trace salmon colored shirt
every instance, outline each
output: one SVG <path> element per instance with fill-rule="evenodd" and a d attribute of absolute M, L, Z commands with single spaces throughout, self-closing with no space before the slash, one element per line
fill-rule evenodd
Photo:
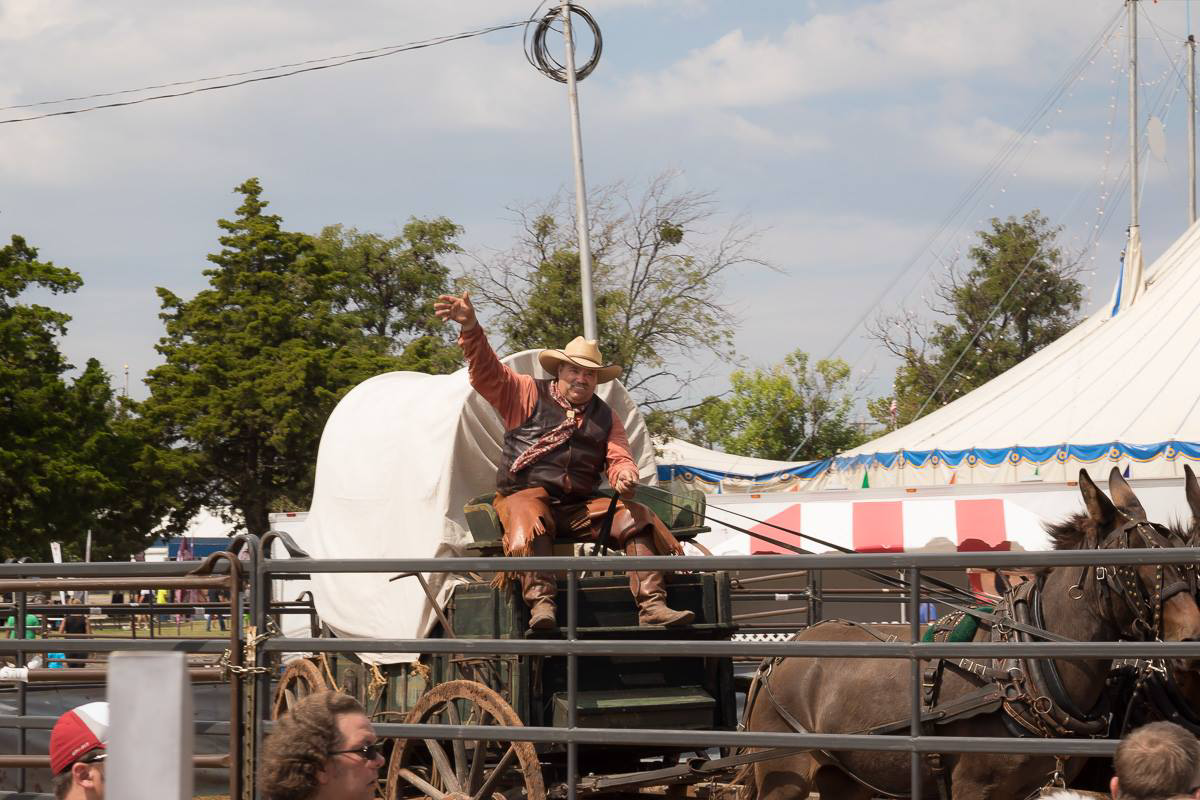
<path fill-rule="evenodd" d="M 536 409 L 538 395 L 534 378 L 516 372 L 501 363 L 491 347 L 480 325 L 476 324 L 473 329 L 461 331 L 458 343 L 467 359 L 470 384 L 496 409 L 503 419 L 506 431 L 520 426 Z M 616 475 L 623 470 L 638 471 L 630 450 L 626 432 L 618 415 L 614 411 L 607 446 L 607 472 L 610 485 L 615 484 Z M 581 414 L 577 419 L 577 425 L 582 425 L 584 419 Z"/>

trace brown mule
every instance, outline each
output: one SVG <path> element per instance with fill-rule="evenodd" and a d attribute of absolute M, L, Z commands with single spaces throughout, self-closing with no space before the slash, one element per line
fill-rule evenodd
<path fill-rule="evenodd" d="M 746 727 L 752 731 L 791 732 L 794 728 L 776 708 L 782 708 L 807 731 L 826 733 L 858 733 L 910 718 L 910 662 L 902 659 L 793 658 L 780 659 L 761 680 L 774 699 L 769 702 L 763 689 L 755 694 L 746 714 Z M 792 800 L 808 797 L 812 791 L 841 800 L 865 800 L 883 794 L 907 796 L 910 780 L 909 753 L 816 751 L 797 754 L 755 764 L 745 775 L 750 795 L 763 800 Z M 1092 568 L 1081 593 L 1071 590 L 1080 579 L 1081 566 L 1040 570 L 1042 628 L 1078 641 L 1106 641 L 1135 636 L 1135 614 L 1118 593 L 1102 587 Z M 1048 528 L 1057 549 L 1120 548 L 1134 531 L 1156 546 L 1171 546 L 1170 540 L 1148 524 L 1128 485 L 1118 475 L 1109 481 L 1116 505 L 1081 471 L 1080 486 L 1087 512 Z M 1056 765 L 1053 756 L 945 753 L 941 758 L 952 800 L 1001 800 L 1028 795 L 1046 782 Z M 1099 702 L 1112 662 L 1108 660 L 1052 660 L 1045 660 L 1039 669 L 1054 665 L 1069 703 L 1086 712 Z M 1164 640 L 1188 640 L 1200 637 L 1200 610 L 1190 592 L 1174 592 L 1162 605 Z M 935 728 L 938 735 L 1013 737 L 1015 722 L 1002 718 L 1003 711 L 982 710 L 976 716 L 961 718 Z M 812 626 L 794 638 L 806 641 L 875 641 L 871 632 L 847 623 L 831 622 Z M 938 692 L 939 705 L 976 692 L 984 682 L 961 670 L 946 668 Z M 1155 586 L 1160 576 L 1164 587 L 1177 584 L 1182 573 L 1172 566 L 1139 565 L 1134 571 L 1135 591 Z M 930 797 L 937 791 L 934 773 L 926 762 L 921 779 Z M 1077 758 L 1066 763 L 1068 779 L 1083 765 Z M 981 624 L 975 640 L 987 640 L 991 633 Z"/>

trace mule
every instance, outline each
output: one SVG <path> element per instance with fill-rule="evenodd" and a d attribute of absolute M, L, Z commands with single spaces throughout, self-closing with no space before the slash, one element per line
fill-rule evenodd
<path fill-rule="evenodd" d="M 1116 710 L 1120 715 L 1120 732 L 1131 730 L 1153 721 L 1166 720 L 1179 724 L 1200 736 L 1200 671 L 1178 668 L 1152 669 L 1144 662 L 1119 667 L 1115 683 L 1118 688 L 1115 700 Z M 1181 522 L 1173 522 L 1169 527 L 1171 537 L 1181 546 L 1200 547 L 1200 483 L 1190 466 L 1185 465 L 1185 495 L 1191 514 L 1190 524 L 1186 526 Z M 1197 565 L 1190 565 L 1190 576 L 1193 591 L 1200 599 L 1200 582 L 1197 575 Z"/>
<path fill-rule="evenodd" d="M 846 733 L 876 732 L 895 722 L 894 732 L 906 734 L 910 717 L 911 667 L 909 660 L 793 657 L 764 662 L 747 702 L 746 727 L 752 731 Z M 1200 610 L 1179 568 L 1146 564 L 1130 568 L 1062 567 L 1039 570 L 1032 585 L 1009 592 L 1008 602 L 1020 591 L 1032 596 L 1037 627 L 1057 636 L 1083 641 L 1160 638 L 1178 641 L 1200 639 Z M 1020 663 L 1021 675 L 1040 674 L 1043 682 L 1053 680 L 1060 686 L 1051 710 L 1067 715 L 1043 717 L 1032 708 L 1046 703 L 990 703 L 936 726 L 937 735 L 1010 737 L 1042 724 L 1042 735 L 1062 735 L 1069 729 L 1096 735 L 1108 724 L 1102 702 L 1110 660 L 1039 659 L 1016 662 L 969 662 L 965 669 L 943 660 L 936 703 L 943 707 L 983 691 L 989 682 L 968 670 L 977 667 L 1002 681 L 1011 665 Z M 753 764 L 742 777 L 760 800 L 790 800 L 818 792 L 822 798 L 865 800 L 877 796 L 907 797 L 911 782 L 909 753 L 808 751 Z M 1023 797 L 1045 784 L 1060 765 L 1054 757 L 998 754 L 944 754 L 935 762 L 923 761 L 922 783 L 925 794 L 946 794 L 953 800 L 1006 800 Z M 1047 528 L 1056 549 L 1107 549 L 1133 546 L 1170 547 L 1172 542 L 1161 528 L 1148 523 L 1130 487 L 1116 471 L 1110 478 L 1111 501 L 1082 470 L 1079 483 L 1086 511 Z M 870 641 L 886 637 L 868 627 L 835 620 L 808 628 L 794 637 L 801 641 Z M 974 638 L 981 642 L 1004 630 L 982 621 Z M 1082 765 L 1072 758 L 1064 766 L 1067 778 Z"/>

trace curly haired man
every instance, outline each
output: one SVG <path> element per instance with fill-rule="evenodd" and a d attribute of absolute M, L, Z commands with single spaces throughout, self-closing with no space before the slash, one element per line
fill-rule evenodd
<path fill-rule="evenodd" d="M 313 694 L 303 698 L 276 722 L 274 729 L 264 742 L 259 771 L 259 790 L 266 800 L 372 800 L 384 760 L 373 727 L 362 706 L 353 698 L 343 693 L 328 691 Z"/>

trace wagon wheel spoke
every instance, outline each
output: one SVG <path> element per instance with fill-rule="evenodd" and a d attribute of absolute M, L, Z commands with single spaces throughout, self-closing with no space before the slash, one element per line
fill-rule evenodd
<path fill-rule="evenodd" d="M 446 743 L 444 736 L 440 741 L 422 738 L 399 739 L 393 749 L 388 772 L 386 797 L 390 800 L 417 800 L 422 796 L 438 800 L 491 800 L 500 794 L 524 800 L 547 800 L 539 755 L 531 742 L 497 741 L 485 730 L 480 730 L 475 740 Z M 426 692 L 409 713 L 408 720 L 414 724 L 434 724 L 447 721 L 461 725 L 520 727 L 523 722 L 506 699 L 487 686 L 466 680 L 456 680 L 440 684 Z"/>
<path fill-rule="evenodd" d="M 488 795 L 497 781 L 507 770 L 515 759 L 516 755 L 516 751 L 514 746 L 511 742 L 501 760 L 488 776 L 481 787 L 473 794 L 471 800 L 480 800 Z"/>
<path fill-rule="evenodd" d="M 474 740 L 474 748 L 471 759 L 470 771 L 465 785 L 467 793 L 473 793 L 478 789 L 486 763 L 488 748 L 488 740 L 484 739 Z M 482 726 L 487 724 L 491 716 L 481 709 L 473 706 L 465 724 Z"/>
<path fill-rule="evenodd" d="M 476 740 L 474 744 L 474 749 L 471 762 L 469 775 L 466 784 L 466 792 L 474 793 L 478 788 L 486 765 L 487 749 L 487 740 Z"/>
<path fill-rule="evenodd" d="M 465 740 L 456 738 L 451 741 L 457 780 L 460 787 L 470 785 L 467 781 L 468 763 Z M 446 706 L 446 711 L 450 724 L 461 725 L 461 718 L 455 701 L 451 700 Z"/>
<path fill-rule="evenodd" d="M 438 789 L 411 770 L 407 768 L 399 768 L 397 774 L 411 785 L 425 793 L 434 800 L 442 800 L 446 797 L 445 793 Z"/>
<path fill-rule="evenodd" d="M 441 744 L 436 739 L 423 739 L 425 744 L 432 758 L 437 772 L 441 777 L 450 792 L 461 793 L 462 789 L 454 768 Z"/>

